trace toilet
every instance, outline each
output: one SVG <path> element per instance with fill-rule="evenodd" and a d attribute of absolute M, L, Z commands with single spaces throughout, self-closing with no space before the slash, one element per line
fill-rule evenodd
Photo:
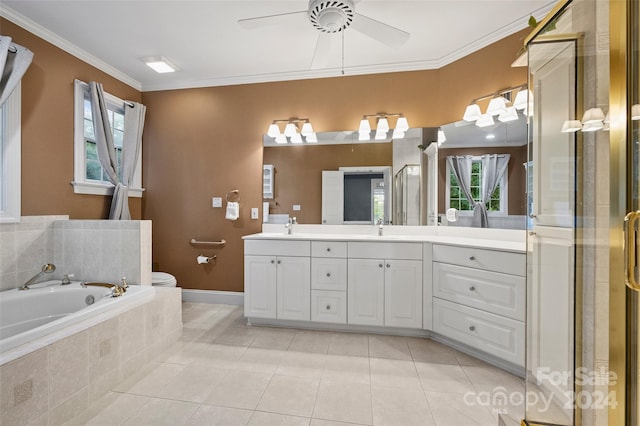
<path fill-rule="evenodd" d="M 177 283 L 176 279 L 173 275 L 163 272 L 152 272 L 152 286 L 165 287 L 176 287 Z"/>

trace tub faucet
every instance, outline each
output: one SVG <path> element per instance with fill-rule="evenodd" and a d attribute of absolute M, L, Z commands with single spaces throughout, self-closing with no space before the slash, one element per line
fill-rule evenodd
<path fill-rule="evenodd" d="M 383 219 L 384 218 L 380 217 L 377 222 L 378 226 L 378 236 L 383 236 Z"/>
<path fill-rule="evenodd" d="M 48 263 L 44 265 L 43 266 L 40 272 L 39 272 L 20 287 L 19 286 L 18 290 L 25 290 L 29 289 L 29 285 L 33 284 L 39 278 L 46 273 L 52 273 L 56 268 L 54 264 Z"/>

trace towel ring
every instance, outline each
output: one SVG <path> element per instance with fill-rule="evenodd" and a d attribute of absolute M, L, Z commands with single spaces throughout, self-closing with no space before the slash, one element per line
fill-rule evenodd
<path fill-rule="evenodd" d="M 239 190 L 235 189 L 228 192 L 227 192 L 225 197 L 227 202 L 234 201 L 238 202 L 240 201 Z M 235 194 L 236 197 L 237 195 L 237 199 L 235 200 L 230 200 L 230 196 L 231 197 Z"/>

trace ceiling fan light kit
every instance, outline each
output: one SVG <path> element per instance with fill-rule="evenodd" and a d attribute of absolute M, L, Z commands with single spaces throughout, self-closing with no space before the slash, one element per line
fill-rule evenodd
<path fill-rule="evenodd" d="M 310 20 L 314 27 L 320 31 L 328 33 L 335 33 L 343 30 L 350 26 L 353 21 L 355 11 L 353 2 L 350 0 L 314 0 L 310 2 L 308 14 Z"/>

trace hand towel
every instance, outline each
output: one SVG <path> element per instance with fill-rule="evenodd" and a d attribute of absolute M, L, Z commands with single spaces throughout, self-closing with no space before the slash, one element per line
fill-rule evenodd
<path fill-rule="evenodd" d="M 238 219 L 239 215 L 239 203 L 237 202 L 227 202 L 226 215 L 226 219 L 234 221 Z"/>

